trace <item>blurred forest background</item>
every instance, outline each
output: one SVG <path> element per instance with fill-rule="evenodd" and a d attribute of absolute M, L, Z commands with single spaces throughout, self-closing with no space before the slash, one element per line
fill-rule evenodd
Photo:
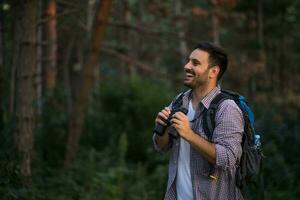
<path fill-rule="evenodd" d="M 208 40 L 220 44 L 225 47 L 230 55 L 230 66 L 222 82 L 222 86 L 239 92 L 247 97 L 256 114 L 257 129 L 261 132 L 264 153 L 266 157 L 264 161 L 265 195 L 267 199 L 297 199 L 300 195 L 299 178 L 300 132 L 300 89 L 299 85 L 300 81 L 300 1 L 295 0 L 124 0 L 0 0 L 0 191 L 0 199 L 45 200 L 111 200 L 117 199 L 144 200 L 161 199 L 165 190 L 167 178 L 168 155 L 159 155 L 152 147 L 152 133 L 155 117 L 158 111 L 170 102 L 174 95 L 183 89 L 183 66 L 190 52 L 199 41 Z"/>

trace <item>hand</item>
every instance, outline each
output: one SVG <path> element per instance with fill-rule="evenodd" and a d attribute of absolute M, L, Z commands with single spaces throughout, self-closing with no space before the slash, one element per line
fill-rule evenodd
<path fill-rule="evenodd" d="M 168 126 L 167 125 L 164 121 L 168 119 L 171 112 L 171 110 L 167 107 L 166 107 L 158 113 L 156 118 L 155 121 L 155 122 L 160 124 L 164 126 Z"/>
<path fill-rule="evenodd" d="M 187 139 L 193 132 L 190 126 L 189 120 L 187 116 L 183 113 L 181 112 L 177 112 L 172 116 L 171 123 L 172 121 L 172 126 L 176 129 L 179 135 L 183 138 L 187 140 Z"/>

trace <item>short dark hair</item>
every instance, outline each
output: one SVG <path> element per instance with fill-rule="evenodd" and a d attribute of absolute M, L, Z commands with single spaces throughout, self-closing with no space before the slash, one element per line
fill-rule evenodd
<path fill-rule="evenodd" d="M 223 48 L 213 43 L 204 41 L 205 42 L 200 42 L 200 43 L 196 45 L 195 49 L 203 50 L 209 54 L 209 58 L 208 62 L 209 67 L 218 66 L 220 67 L 220 71 L 218 75 L 217 80 L 219 81 L 222 77 L 227 68 L 228 63 L 228 59 L 227 54 Z"/>

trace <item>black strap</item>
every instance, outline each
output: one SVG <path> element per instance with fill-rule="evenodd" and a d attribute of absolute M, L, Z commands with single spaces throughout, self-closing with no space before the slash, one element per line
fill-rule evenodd
<path fill-rule="evenodd" d="M 210 140 L 211 142 L 213 133 L 215 126 L 215 117 L 217 110 L 219 106 L 223 101 L 228 99 L 232 99 L 232 97 L 225 93 L 221 92 L 212 100 L 210 105 L 208 109 L 204 112 L 203 119 L 203 128 L 204 132 L 208 139 L 209 142 Z"/>
<path fill-rule="evenodd" d="M 182 106 L 183 100 L 182 102 L 183 98 L 183 97 L 187 90 L 182 92 L 178 95 L 177 95 L 173 101 L 172 106 L 172 108 L 177 107 L 177 108 Z"/>

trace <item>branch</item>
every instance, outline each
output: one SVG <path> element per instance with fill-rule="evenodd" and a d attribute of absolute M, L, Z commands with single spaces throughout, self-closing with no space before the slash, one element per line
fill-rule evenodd
<path fill-rule="evenodd" d="M 116 57 L 121 60 L 128 63 L 132 64 L 136 66 L 141 70 L 147 73 L 149 73 L 157 75 L 157 72 L 154 71 L 152 67 L 133 58 L 125 54 L 123 54 L 113 49 L 108 47 L 105 47 L 100 50 L 103 52 L 109 54 Z"/>
<path fill-rule="evenodd" d="M 133 25 L 128 23 L 118 22 L 120 21 L 115 21 L 113 22 L 108 22 L 109 27 L 110 26 L 114 26 L 122 28 L 129 29 L 136 31 L 140 33 L 143 33 L 153 35 L 158 35 L 171 36 L 175 38 L 182 39 L 195 43 L 199 42 L 198 41 L 198 39 L 184 36 L 179 36 L 177 32 L 165 31 L 153 31 L 158 29 L 156 28 L 145 28 L 141 26 Z"/>
<path fill-rule="evenodd" d="M 56 18 L 69 14 L 71 14 L 79 11 L 77 10 L 79 9 L 71 9 L 67 10 L 54 16 L 43 18 L 39 20 L 37 24 L 38 26 L 43 24 L 44 23 L 45 23 Z"/>

